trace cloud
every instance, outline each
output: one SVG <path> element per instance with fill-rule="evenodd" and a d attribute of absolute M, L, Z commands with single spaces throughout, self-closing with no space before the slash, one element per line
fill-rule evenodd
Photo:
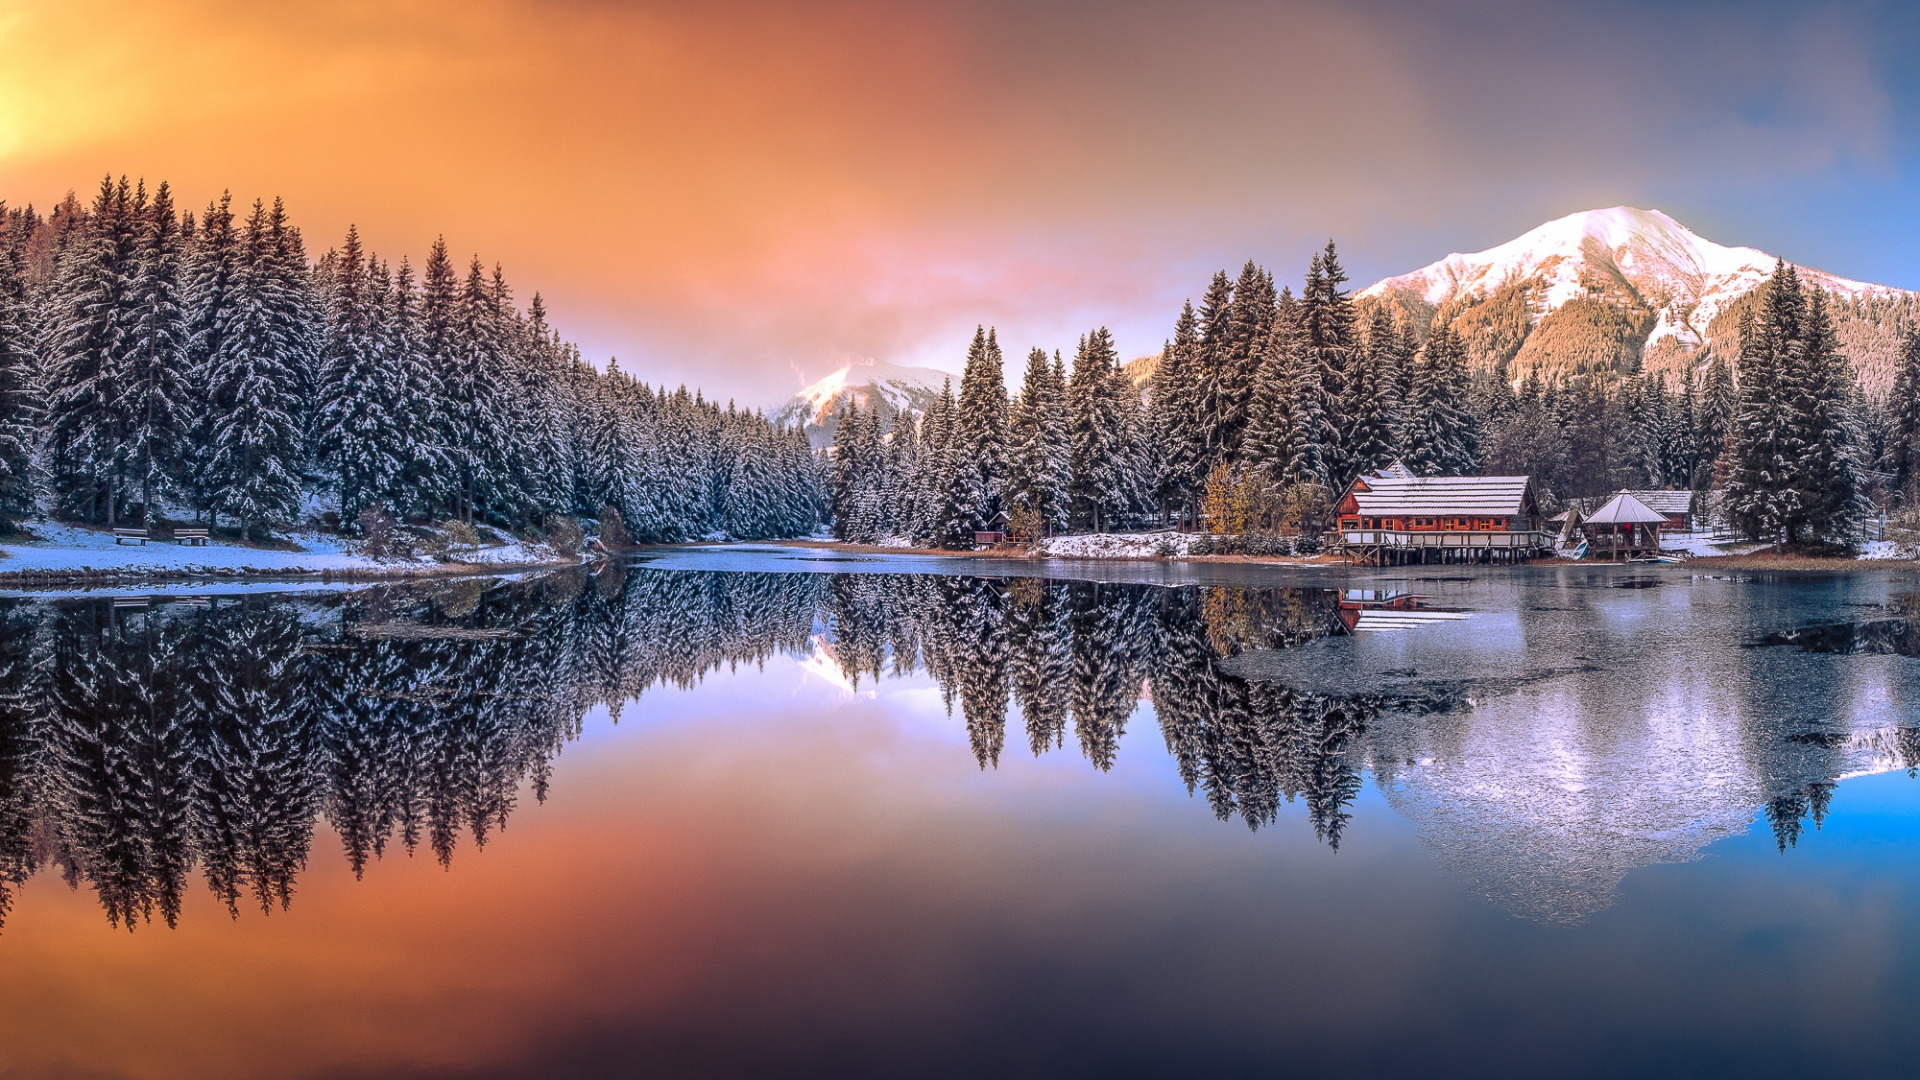
<path fill-rule="evenodd" d="M 1486 247 L 1548 217 L 1596 205 L 1682 196 L 1712 210 L 1717 194 L 1849 170 L 1894 170 L 1893 100 L 1868 11 L 1716 5 L 1592 8 L 1513 3 L 678 4 L 449 2 L 257 5 L 215 0 L 166 7 L 82 0 L 12 6 L 0 20 L 13 63 L 0 67 L 0 154 L 11 202 L 47 202 L 111 169 L 172 180 L 188 203 L 219 193 L 285 195 L 318 249 L 353 221 L 383 254 L 419 253 L 441 232 L 456 252 L 504 262 L 522 297 L 542 291 L 559 325 L 598 358 L 616 354 L 649 378 L 693 382 L 760 404 L 846 352 L 955 367 L 974 323 L 996 323 L 1007 341 L 1067 348 L 1088 327 L 1112 325 L 1129 356 L 1157 349 L 1178 304 L 1214 270 L 1254 256 L 1291 279 L 1328 235 L 1339 237 L 1358 278 L 1404 270 L 1458 247 Z"/>

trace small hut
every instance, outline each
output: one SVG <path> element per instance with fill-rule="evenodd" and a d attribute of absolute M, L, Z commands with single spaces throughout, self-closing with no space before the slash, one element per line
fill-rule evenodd
<path fill-rule="evenodd" d="M 1624 490 L 1587 516 L 1581 526 L 1587 538 L 1591 552 L 1615 559 L 1643 554 L 1653 554 L 1659 550 L 1659 531 L 1667 522 L 1667 516 L 1647 506 Z"/>

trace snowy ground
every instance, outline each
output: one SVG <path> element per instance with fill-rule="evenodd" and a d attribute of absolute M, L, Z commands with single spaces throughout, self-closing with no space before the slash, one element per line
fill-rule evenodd
<path fill-rule="evenodd" d="M 15 538 L 0 544 L 0 573 L 22 572 L 196 575 L 219 577 L 246 575 L 285 575 L 344 571 L 404 573 L 411 569 L 428 570 L 443 565 L 426 560 L 379 560 L 357 553 L 339 537 L 311 534 L 290 536 L 301 551 L 262 550 L 210 539 L 203 547 L 167 542 L 117 544 L 111 534 L 44 521 L 33 526 L 34 539 L 26 541 Z M 483 548 L 458 560 L 470 565 L 518 565 L 561 562 L 551 549 L 518 543 Z"/>
<path fill-rule="evenodd" d="M 1171 532 L 1136 533 L 1079 534 L 1045 538 L 1035 548 L 1035 554 L 1045 557 L 1064 558 L 1150 558 L 1190 555 L 1194 542 L 1202 538 L 1194 535 Z"/>
<path fill-rule="evenodd" d="M 1723 536 L 1717 537 L 1703 533 L 1668 533 L 1661 537 L 1660 545 L 1662 552 L 1682 554 L 1697 557 L 1750 554 L 1768 545 L 1740 542 Z"/>

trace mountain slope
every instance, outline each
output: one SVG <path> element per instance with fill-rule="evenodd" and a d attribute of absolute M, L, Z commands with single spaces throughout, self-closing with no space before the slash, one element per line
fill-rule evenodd
<path fill-rule="evenodd" d="M 1450 255 L 1421 269 L 1380 281 L 1357 295 L 1404 312 L 1423 328 L 1436 316 L 1450 320 L 1469 342 L 1476 365 L 1488 369 L 1507 362 L 1515 380 L 1535 370 L 1560 377 L 1598 368 L 1676 372 L 1703 358 L 1703 348 L 1732 346 L 1739 310 L 1775 269 L 1775 256 L 1752 248 L 1724 246 L 1704 239 L 1660 211 L 1618 207 L 1574 214 L 1546 223 L 1511 241 L 1479 253 Z M 1912 312 L 1914 294 L 1802 267 L 1803 279 L 1833 295 L 1841 335 L 1871 389 L 1884 390 L 1882 353 L 1892 342 L 1886 326 Z"/>
<path fill-rule="evenodd" d="M 939 396 L 943 383 L 952 377 L 949 373 L 929 368 L 894 365 L 872 358 L 852 361 L 800 391 L 773 412 L 775 423 L 804 425 L 817 444 L 831 442 L 838 415 L 849 401 L 864 409 L 878 402 L 884 414 L 923 413 Z"/>

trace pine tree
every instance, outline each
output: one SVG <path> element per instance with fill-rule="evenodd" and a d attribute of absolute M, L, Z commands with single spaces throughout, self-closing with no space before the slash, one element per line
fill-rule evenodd
<path fill-rule="evenodd" d="M 419 301 L 418 348 L 424 368 L 430 373 L 434 391 L 431 442 L 446 480 L 432 492 L 435 509 L 448 508 L 458 511 L 466 494 L 466 474 L 471 457 L 464 443 L 465 410 L 455 405 L 456 389 L 462 381 L 456 307 L 460 299 L 459 282 L 449 258 L 443 236 L 433 243 L 423 270 Z"/>
<path fill-rule="evenodd" d="M 257 200 L 241 241 L 241 264 L 236 283 L 236 317 L 218 353 L 210 358 L 209 397 L 213 414 L 212 441 L 206 465 L 214 512 L 236 519 L 244 542 L 256 526 L 292 517 L 299 505 L 300 483 L 297 470 L 301 452 L 298 379 L 292 359 L 300 346 L 286 334 L 283 316 L 294 303 L 285 293 L 291 273 L 280 263 L 287 251 L 262 203 Z"/>
<path fill-rule="evenodd" d="M 213 442 L 214 413 L 210 393 L 213 356 L 221 355 L 237 318 L 241 259 L 240 238 L 235 229 L 229 193 L 209 204 L 195 233 L 187 261 L 184 294 L 188 319 L 183 378 L 185 400 L 182 421 L 185 431 L 182 459 L 183 485 L 188 501 L 199 514 L 211 509 L 213 484 L 206 472 Z"/>
<path fill-rule="evenodd" d="M 957 415 L 955 438 L 960 483 L 965 487 L 964 510 L 971 524 L 970 532 L 986 528 L 1003 517 L 1006 508 L 1007 464 L 1010 417 L 1003 368 L 1003 357 L 994 332 L 977 330 L 963 373 Z"/>
<path fill-rule="evenodd" d="M 7 232 L 0 240 L 0 532 L 10 532 L 20 520 L 35 513 L 37 488 L 34 460 L 44 416 L 38 359 L 34 351 L 35 329 L 28 300 L 24 262 L 26 241 L 24 223 L 7 212 L 4 202 L 0 202 L 0 216 L 8 220 Z"/>
<path fill-rule="evenodd" d="M 133 316 L 121 413 L 125 416 L 129 478 L 140 494 L 142 514 L 149 520 L 156 516 L 160 497 L 172 490 L 184 467 L 183 439 L 188 411 L 185 387 L 187 327 L 181 284 L 182 260 L 180 222 L 175 215 L 168 185 L 160 184 L 141 224 L 132 284 Z"/>
<path fill-rule="evenodd" d="M 134 285 L 142 220 L 126 178 L 115 185 L 110 178 L 104 181 L 84 224 L 80 225 L 62 262 L 52 298 L 48 333 L 49 461 L 58 508 L 114 525 L 125 493 L 127 418 L 123 410 L 136 311 Z"/>
<path fill-rule="evenodd" d="M 1197 376 L 1199 408 L 1199 438 L 1205 449 L 1205 463 L 1195 471 L 1201 476 L 1226 459 L 1232 431 L 1232 406 L 1228 399 L 1233 378 L 1228 370 L 1232 362 L 1232 341 L 1233 287 L 1225 272 L 1215 274 L 1204 294 L 1197 321 Z"/>
<path fill-rule="evenodd" d="M 1043 349 L 1031 349 L 1020 395 L 1012 409 L 1008 496 L 1010 506 L 1024 511 L 1040 534 L 1048 534 L 1067 527 L 1069 506 L 1067 490 L 1071 466 L 1071 446 L 1067 435 L 1065 391 L 1056 369 Z"/>
<path fill-rule="evenodd" d="M 1124 381 L 1110 335 L 1104 326 L 1081 339 L 1068 388 L 1071 449 L 1071 477 L 1069 492 L 1074 520 L 1101 532 L 1126 508 L 1126 481 L 1124 396 L 1116 393 L 1116 380 Z"/>
<path fill-rule="evenodd" d="M 1391 464 L 1398 455 L 1399 430 L 1400 340 L 1395 332 L 1391 317 L 1383 305 L 1375 304 L 1370 311 L 1363 339 L 1352 355 L 1352 368 L 1346 381 L 1342 412 L 1347 422 L 1348 470 L 1353 474 L 1334 478 L 1341 488 L 1355 475 L 1371 474 Z"/>
<path fill-rule="evenodd" d="M 1401 459 L 1418 475 L 1470 476 L 1478 467 L 1478 438 L 1465 405 L 1469 382 L 1463 344 L 1448 324 L 1438 325 L 1416 358 L 1411 400 L 1407 404 Z"/>
<path fill-rule="evenodd" d="M 1194 518 L 1207 454 L 1203 416 L 1204 402 L 1197 322 L 1191 302 L 1186 302 L 1177 321 L 1173 340 L 1166 344 L 1152 380 L 1149 399 L 1149 429 L 1158 446 L 1160 466 L 1156 489 L 1163 506 L 1171 507 L 1182 521 Z"/>
<path fill-rule="evenodd" d="M 1301 300 L 1301 321 L 1307 350 L 1317 369 L 1317 378 L 1328 408 L 1332 439 L 1320 452 L 1331 487 L 1341 485 L 1356 472 L 1352 463 L 1353 417 L 1335 415 L 1335 407 L 1346 400 L 1349 365 L 1353 364 L 1356 350 L 1356 318 L 1349 292 L 1341 288 L 1347 280 L 1331 239 L 1323 252 L 1312 258 Z"/>
<path fill-rule="evenodd" d="M 341 526 L 350 530 L 369 506 L 393 511 L 389 500 L 404 470 L 403 450 L 405 435 L 399 417 L 398 370 L 379 339 L 384 314 L 378 287 L 363 258 L 357 230 L 350 225 L 338 259 L 330 296 L 326 341 L 321 364 L 317 447 L 320 463 L 331 472 L 331 484 L 338 498 Z"/>
<path fill-rule="evenodd" d="M 1901 337 L 1899 365 L 1888 404 L 1891 415 L 1888 462 L 1895 489 L 1903 495 L 1909 508 L 1920 504 L 1920 327 L 1910 327 Z"/>

